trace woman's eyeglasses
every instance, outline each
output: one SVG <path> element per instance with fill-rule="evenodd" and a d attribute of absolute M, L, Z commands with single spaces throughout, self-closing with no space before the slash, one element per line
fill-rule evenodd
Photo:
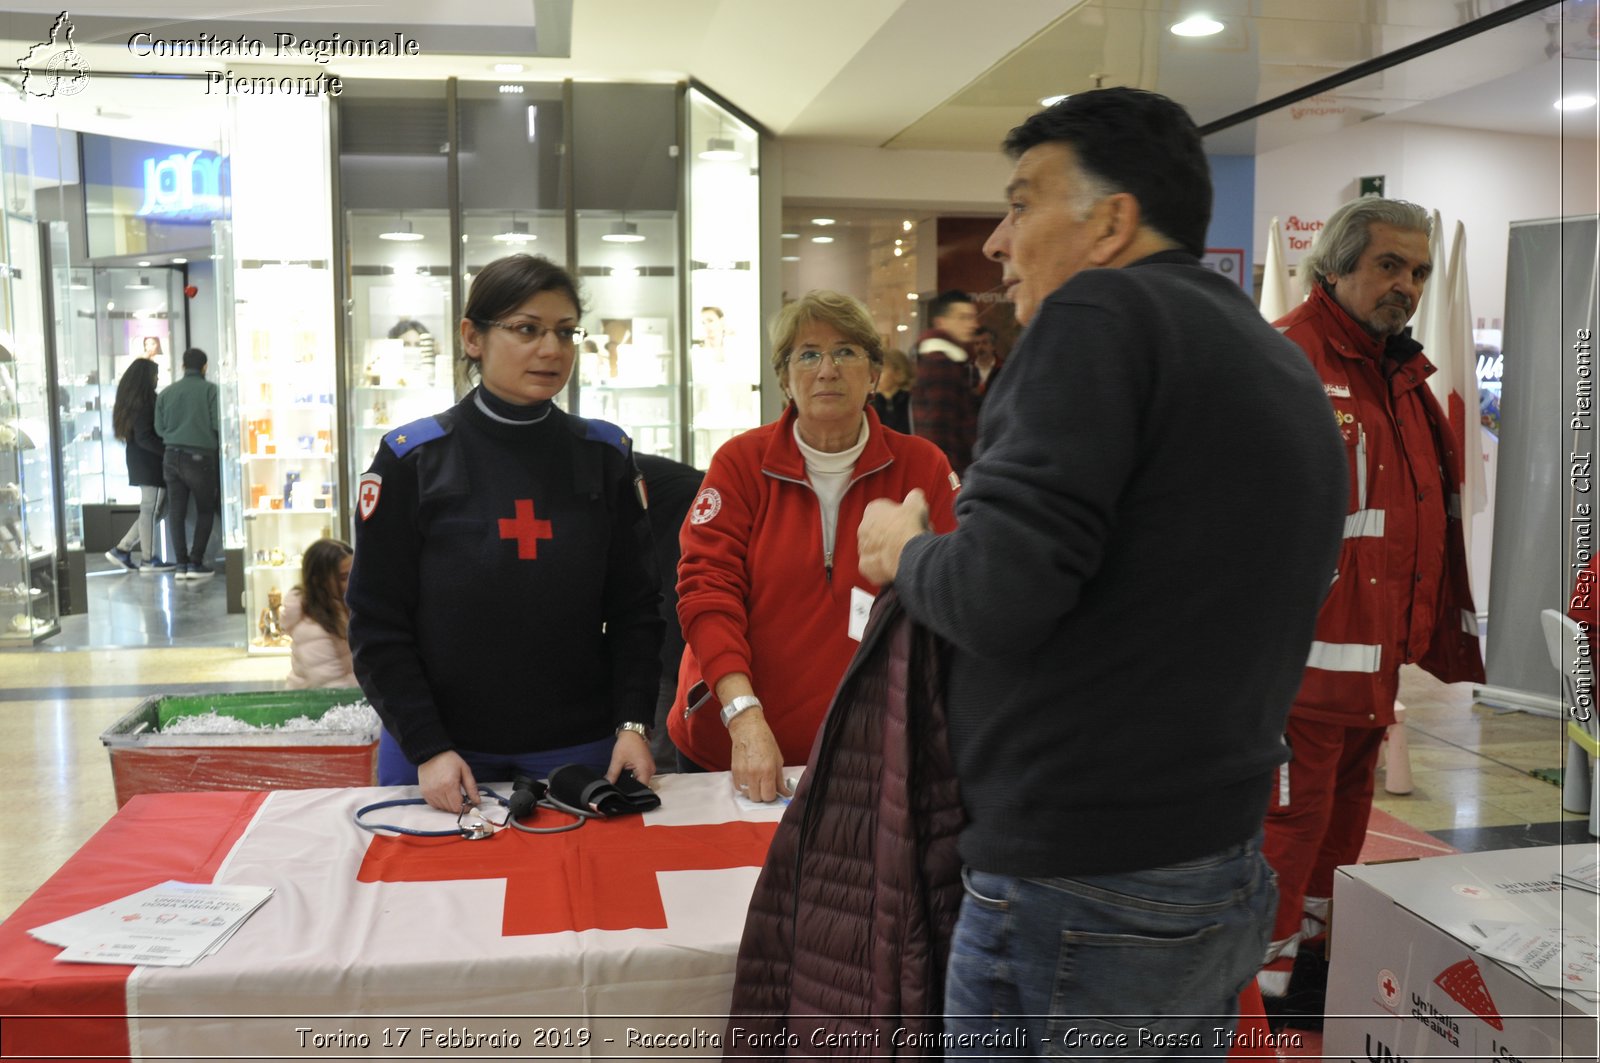
<path fill-rule="evenodd" d="M 583 341 L 587 335 L 585 328 L 574 326 L 549 327 L 529 322 L 515 323 L 487 320 L 478 322 L 480 327 L 494 327 L 510 332 L 521 342 L 527 345 L 536 345 L 548 334 L 553 332 L 560 343 L 564 346 L 573 346 Z"/>
<path fill-rule="evenodd" d="M 796 368 L 805 371 L 815 371 L 819 369 L 825 355 L 831 358 L 835 367 L 842 370 L 868 362 L 868 355 L 864 349 L 851 345 L 843 345 L 831 351 L 809 349 L 793 352 L 788 356 L 790 364 Z"/>

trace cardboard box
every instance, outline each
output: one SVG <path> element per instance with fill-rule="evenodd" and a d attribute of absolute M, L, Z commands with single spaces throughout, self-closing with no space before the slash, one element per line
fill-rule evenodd
<path fill-rule="evenodd" d="M 359 688 L 148 697 L 99 736 L 110 758 L 118 808 L 134 796 L 147 793 L 234 790 L 299 789 L 374 785 L 378 734 L 376 728 L 355 732 L 328 729 L 221 734 L 167 734 L 162 731 L 174 718 L 216 712 L 256 726 L 274 726 L 301 715 L 320 721 L 332 706 L 364 700 Z"/>
<path fill-rule="evenodd" d="M 1597 854 L 1594 843 L 1480 853 L 1337 869 L 1334 888 L 1334 924 L 1323 1046 L 1324 1059 L 1362 1061 L 1444 1059 L 1501 1060 L 1597 1060 L 1597 1004 L 1591 995 L 1541 986 L 1521 967 L 1480 952 L 1503 924 L 1566 927 L 1569 933 L 1598 934 L 1596 895 L 1554 881 L 1564 867 Z M 1594 967 L 1594 951 L 1563 950 L 1550 961 L 1563 971 L 1567 962 Z"/>

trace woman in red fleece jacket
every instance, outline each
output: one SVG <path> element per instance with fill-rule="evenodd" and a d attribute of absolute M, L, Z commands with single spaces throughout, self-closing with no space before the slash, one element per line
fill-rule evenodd
<path fill-rule="evenodd" d="M 898 501 L 917 488 L 927 496 L 934 531 L 954 528 L 953 502 L 959 483 L 941 451 L 928 441 L 886 429 L 867 405 L 883 361 L 883 346 L 870 315 L 857 300 L 835 292 L 814 291 L 782 309 L 773 326 L 774 371 L 790 402 L 779 420 L 744 433 L 719 448 L 680 534 L 679 615 L 687 644 L 669 728 L 685 769 L 731 770 L 736 789 L 761 802 L 789 793 L 781 768 L 805 761 L 836 687 L 855 651 L 876 587 L 858 573 L 856 530 L 867 502 L 883 497 Z"/>

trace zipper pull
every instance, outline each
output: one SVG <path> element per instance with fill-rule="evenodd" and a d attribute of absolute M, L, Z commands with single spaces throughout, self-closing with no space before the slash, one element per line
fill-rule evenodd
<path fill-rule="evenodd" d="M 833 552 L 828 550 L 825 554 L 825 574 L 826 580 L 830 585 L 833 569 Z"/>

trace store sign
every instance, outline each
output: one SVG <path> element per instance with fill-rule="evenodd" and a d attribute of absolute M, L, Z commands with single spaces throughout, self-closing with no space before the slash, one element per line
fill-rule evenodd
<path fill-rule="evenodd" d="M 153 156 L 143 159 L 143 201 L 137 212 L 139 216 L 160 218 L 191 219 L 220 217 L 224 214 L 223 173 L 224 160 L 220 155 L 199 150 L 174 152 L 163 158 Z"/>

